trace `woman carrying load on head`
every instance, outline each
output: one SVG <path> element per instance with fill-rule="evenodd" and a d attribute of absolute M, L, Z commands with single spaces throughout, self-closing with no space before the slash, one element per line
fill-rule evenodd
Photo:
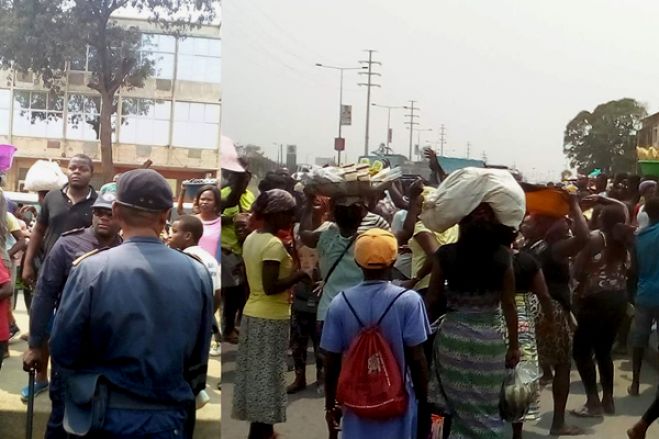
<path fill-rule="evenodd" d="M 450 414 L 450 438 L 491 438 L 502 439 L 504 424 L 499 413 L 499 394 L 507 367 L 514 367 L 520 358 L 515 297 L 514 274 L 510 248 L 516 233 L 513 229 L 500 224 L 490 204 L 482 203 L 459 223 L 460 233 L 457 243 L 442 246 L 436 254 L 428 294 L 429 313 L 434 320 L 438 301 L 446 295 L 448 311 L 435 340 L 429 390 L 429 402 Z M 500 308 L 504 315 L 508 332 L 508 345 L 502 336 Z"/>

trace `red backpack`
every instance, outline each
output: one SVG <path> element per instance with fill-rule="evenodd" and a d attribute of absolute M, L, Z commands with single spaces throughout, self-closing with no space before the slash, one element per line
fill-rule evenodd
<path fill-rule="evenodd" d="M 409 290 L 405 290 L 396 296 L 386 309 L 375 325 L 366 328 L 343 292 L 343 298 L 360 325 L 361 329 L 344 356 L 338 382 L 336 400 L 342 405 L 348 408 L 360 417 L 368 419 L 385 419 L 399 417 L 405 414 L 407 410 L 407 393 L 405 387 L 404 376 L 389 344 L 381 333 L 379 325 L 397 300 Z"/>

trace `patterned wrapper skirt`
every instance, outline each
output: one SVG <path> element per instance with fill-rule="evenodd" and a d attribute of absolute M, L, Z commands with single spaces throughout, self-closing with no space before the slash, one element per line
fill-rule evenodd
<path fill-rule="evenodd" d="M 502 439 L 504 435 L 504 424 L 499 413 L 499 395 L 505 375 L 505 356 L 507 348 L 501 329 L 501 315 L 496 309 L 477 313 L 452 312 L 448 313 L 438 332 L 434 347 L 434 361 L 430 377 L 429 394 L 430 402 L 437 407 L 442 408 L 452 415 L 450 439 Z"/>
<path fill-rule="evenodd" d="M 573 333 L 568 322 L 569 315 L 559 303 L 552 299 L 552 315 L 547 319 L 543 319 L 542 312 L 536 320 L 536 338 L 540 367 L 552 367 L 558 365 L 571 365 L 572 357 L 572 345 Z"/>
<path fill-rule="evenodd" d="M 538 353 L 536 341 L 535 322 L 539 312 L 539 308 L 538 301 L 535 295 L 529 294 L 516 294 L 515 298 L 516 302 L 518 319 L 518 337 L 521 353 L 521 362 L 525 363 L 525 368 L 534 370 L 539 380 L 539 374 Z M 530 405 L 529 410 L 524 420 L 529 421 L 538 420 L 540 417 L 539 403 L 540 395 L 538 390 L 535 402 Z"/>
<path fill-rule="evenodd" d="M 233 399 L 232 417 L 239 420 L 269 424 L 282 423 L 286 421 L 286 412 L 287 400 L 285 374 L 286 370 L 286 355 L 289 341 L 290 325 L 290 320 L 274 320 L 243 316 L 240 332 L 236 364 L 236 376 Z"/>

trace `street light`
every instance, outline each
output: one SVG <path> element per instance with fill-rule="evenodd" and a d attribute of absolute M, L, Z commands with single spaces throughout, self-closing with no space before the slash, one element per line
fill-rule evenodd
<path fill-rule="evenodd" d="M 366 69 L 366 66 L 356 67 L 341 67 L 325 65 L 320 63 L 316 63 L 315 66 L 323 68 L 331 69 L 340 71 L 340 84 L 339 107 L 339 115 L 338 138 L 341 139 L 342 137 L 342 119 L 341 121 L 343 102 L 343 74 L 345 70 L 359 70 Z M 341 152 L 339 149 L 337 160 L 337 164 L 340 165 L 341 159 Z"/>
<path fill-rule="evenodd" d="M 417 130 L 412 130 L 417 132 L 417 157 L 420 153 L 421 143 L 421 132 L 430 132 L 434 130 L 431 128 L 422 129 L 420 128 L 415 129 Z"/>
<path fill-rule="evenodd" d="M 394 109 L 405 109 L 409 107 L 403 106 L 394 106 L 382 105 L 375 103 L 370 104 L 375 107 L 384 108 L 388 109 L 387 110 L 387 138 L 386 136 L 387 142 L 386 141 L 388 153 L 389 151 L 390 153 L 391 134 L 390 136 L 391 131 L 390 122 L 391 114 L 391 110 Z"/>

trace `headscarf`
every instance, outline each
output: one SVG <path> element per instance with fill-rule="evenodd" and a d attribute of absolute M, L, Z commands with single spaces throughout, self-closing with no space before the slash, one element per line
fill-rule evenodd
<path fill-rule="evenodd" d="M 639 186 L 639 193 L 640 195 L 644 195 L 648 190 L 652 188 L 656 188 L 657 184 L 655 181 L 650 180 L 646 180 L 646 181 L 641 182 Z"/>
<path fill-rule="evenodd" d="M 253 211 L 259 216 L 271 214 L 282 213 L 292 211 L 296 206 L 295 198 L 287 191 L 280 189 L 272 189 L 260 194 L 253 206 Z"/>

